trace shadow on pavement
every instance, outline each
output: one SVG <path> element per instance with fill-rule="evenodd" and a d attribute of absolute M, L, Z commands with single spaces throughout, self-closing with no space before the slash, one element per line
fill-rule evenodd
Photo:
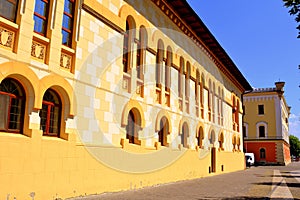
<path fill-rule="evenodd" d="M 281 184 L 281 182 L 262 182 L 260 183 L 255 183 L 253 184 L 260 185 L 271 185 L 269 186 L 274 185 L 280 186 Z M 284 183 L 289 187 L 300 187 L 300 183 Z"/>
<path fill-rule="evenodd" d="M 282 200 L 282 198 L 277 198 L 261 197 L 254 197 L 243 196 L 239 197 L 233 197 L 223 198 L 207 197 L 201 198 L 197 200 L 234 200 L 232 199 L 237 200 Z M 300 199 L 297 198 L 293 198 L 293 200 L 300 200 Z"/>

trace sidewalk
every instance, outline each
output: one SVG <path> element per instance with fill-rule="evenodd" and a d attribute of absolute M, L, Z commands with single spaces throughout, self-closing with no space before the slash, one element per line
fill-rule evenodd
<path fill-rule="evenodd" d="M 165 200 L 170 199 L 175 200 L 179 200 L 224 199 L 293 199 L 300 200 L 300 162 L 294 162 L 287 166 L 266 166 L 252 167 L 248 169 L 236 172 L 187 181 L 183 181 L 146 188 L 137 190 L 103 194 L 84 197 L 73 198 L 69 200 L 127 200 L 156 200 L 154 199 Z"/>

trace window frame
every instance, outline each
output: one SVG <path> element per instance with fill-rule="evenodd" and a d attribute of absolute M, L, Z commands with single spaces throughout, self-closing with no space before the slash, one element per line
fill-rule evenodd
<path fill-rule="evenodd" d="M 40 32 L 36 30 L 35 29 L 36 20 L 34 19 L 34 32 L 45 37 L 47 36 L 48 27 L 48 23 L 50 4 L 50 0 L 35 0 L 34 14 L 34 18 L 36 16 L 37 17 L 40 19 L 42 19 L 45 23 L 45 28 L 44 32 Z M 44 2 L 46 5 L 46 10 L 45 12 L 46 16 L 43 16 L 39 14 L 36 10 L 36 7 L 38 2 Z"/>
<path fill-rule="evenodd" d="M 74 23 L 75 14 L 76 0 L 65 0 L 64 3 L 64 8 L 62 26 L 62 44 L 68 47 L 72 48 L 73 39 Z M 72 3 L 73 4 L 72 8 L 71 13 L 66 12 L 65 8 L 66 4 L 68 1 Z M 64 24 L 64 17 L 67 16 L 71 21 L 72 22 L 70 26 L 72 27 L 65 27 Z M 68 44 L 65 44 L 63 43 L 64 35 L 64 31 L 70 34 L 66 43 Z"/>
<path fill-rule="evenodd" d="M 9 97 L 8 109 L 7 110 L 5 114 L 6 114 L 7 118 L 7 123 L 6 123 L 4 128 L 2 129 L 0 129 L 0 131 L 3 131 L 11 133 L 23 133 L 23 129 L 25 110 L 25 101 L 26 103 L 25 91 L 21 83 L 16 80 L 11 78 L 6 78 L 8 79 L 4 79 L 1 84 L 6 80 L 8 81 L 12 81 L 15 86 L 19 89 L 21 93 L 20 96 L 7 92 L 3 91 L 0 91 L 0 95 L 5 95 Z M 20 109 L 18 109 L 19 120 L 15 123 L 18 124 L 19 122 L 19 128 L 17 129 L 10 128 L 10 124 L 12 123 L 11 119 L 13 103 L 12 100 L 15 99 L 21 100 L 20 107 Z"/>
<path fill-rule="evenodd" d="M 47 107 L 46 113 L 45 128 L 45 132 L 42 127 L 43 126 L 42 121 L 42 114 L 39 115 L 41 119 L 40 122 L 40 128 L 43 132 L 43 136 L 60 137 L 61 130 L 61 124 L 62 106 L 61 99 L 59 95 L 56 91 L 52 89 L 47 89 L 43 97 L 42 106 L 46 105 Z M 56 127 L 57 125 L 57 133 L 50 133 L 50 121 L 53 120 L 53 116 L 55 115 L 54 113 L 52 117 L 51 115 L 51 108 L 58 108 L 58 111 L 56 111 L 58 116 L 57 122 Z M 50 92 L 50 91 L 55 94 L 58 101 L 58 103 L 53 102 L 45 100 L 44 99 L 46 92 Z M 40 113 L 43 109 L 43 106 L 40 111 Z"/>
<path fill-rule="evenodd" d="M 8 3 L 6 2 L 13 4 L 11 5 L 15 5 L 14 6 L 15 11 L 13 19 L 8 18 L 8 16 L 2 15 L 0 11 L 0 16 L 14 23 L 16 23 L 18 10 L 19 8 L 19 0 L 4 0 L 4 1 L 2 0 L 0 3 L 1 4 L 2 2 L 4 7 L 4 3 Z M 10 14 L 12 12 L 11 10 Z"/>
<path fill-rule="evenodd" d="M 265 114 L 264 110 L 264 106 L 265 105 L 262 104 L 258 105 L 258 115 L 264 115 Z"/>
<path fill-rule="evenodd" d="M 261 159 L 266 159 L 266 149 L 264 148 L 260 148 L 259 152 L 260 158 Z"/>

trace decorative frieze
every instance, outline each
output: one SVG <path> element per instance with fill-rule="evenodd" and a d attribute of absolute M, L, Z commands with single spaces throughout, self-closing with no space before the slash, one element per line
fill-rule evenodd
<path fill-rule="evenodd" d="M 60 66 L 65 69 L 69 71 L 71 70 L 72 62 L 72 55 L 67 54 L 63 52 L 61 53 L 60 62 Z"/>
<path fill-rule="evenodd" d="M 45 61 L 46 49 L 46 45 L 43 44 L 34 40 L 32 41 L 31 52 L 31 56 L 43 62 Z"/>
<path fill-rule="evenodd" d="M 13 49 L 14 43 L 15 32 L 12 31 L 4 28 L 2 27 L 0 27 L 0 45 L 6 48 Z"/>

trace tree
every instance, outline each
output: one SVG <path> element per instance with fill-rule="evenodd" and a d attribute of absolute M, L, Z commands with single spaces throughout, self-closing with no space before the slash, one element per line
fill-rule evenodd
<path fill-rule="evenodd" d="M 290 146 L 290 154 L 293 156 L 297 156 L 295 157 L 299 156 L 300 152 L 300 142 L 298 138 L 295 136 L 291 135 L 289 136 Z"/>
<path fill-rule="evenodd" d="M 284 4 L 284 6 L 290 9 L 289 11 L 288 11 L 290 15 L 295 15 L 296 17 L 295 16 L 295 21 L 298 23 L 300 23 L 300 4 L 300 0 L 283 0 Z M 297 26 L 298 31 L 299 30 L 297 38 L 300 38 L 300 24 Z"/>

